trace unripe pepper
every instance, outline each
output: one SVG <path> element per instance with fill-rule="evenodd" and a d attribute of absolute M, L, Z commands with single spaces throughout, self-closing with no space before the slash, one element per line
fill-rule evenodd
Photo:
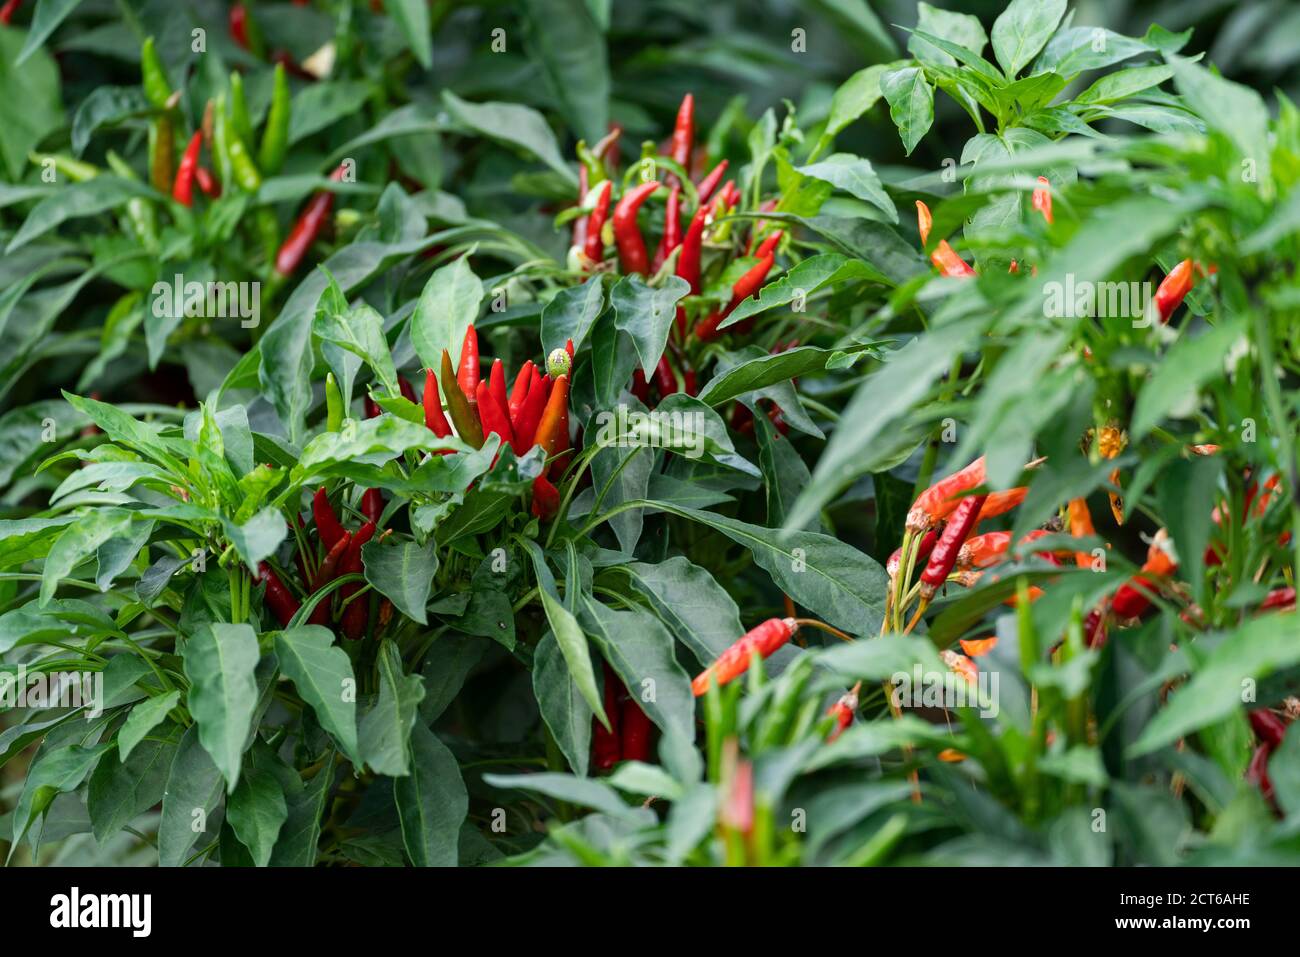
<path fill-rule="evenodd" d="M 174 149 L 174 129 L 170 114 L 164 113 L 150 123 L 150 181 L 156 191 L 164 195 L 169 194 L 173 187 Z"/>
<path fill-rule="evenodd" d="M 442 385 L 451 419 L 461 440 L 474 448 L 481 448 L 484 438 L 478 417 L 465 395 L 458 386 L 448 351 L 444 349 L 442 360 Z"/>
<path fill-rule="evenodd" d="M 141 70 L 143 91 L 148 102 L 157 109 L 163 109 L 173 93 L 163 65 L 156 49 L 154 39 L 151 35 L 145 39 L 141 48 Z"/>
<path fill-rule="evenodd" d="M 938 539 L 938 531 L 932 528 L 924 534 L 916 547 L 916 562 L 924 561 L 930 555 Z M 901 547 L 893 552 L 887 561 L 886 570 L 891 579 L 895 576 L 901 564 Z"/>
<path fill-rule="evenodd" d="M 263 561 L 258 566 L 260 579 L 266 583 L 265 603 L 282 627 L 286 627 L 302 605 L 289 591 L 275 572 L 267 562 Z"/>
<path fill-rule="evenodd" d="M 648 256 L 644 240 L 637 224 L 637 215 L 642 204 L 661 185 L 656 181 L 651 181 L 639 185 L 628 191 L 619 201 L 613 215 L 613 229 L 622 269 L 625 274 L 646 274 L 648 267 Z"/>
<path fill-rule="evenodd" d="M 281 170 L 287 151 L 291 112 L 291 97 L 284 64 L 277 64 L 275 68 L 271 104 L 269 108 L 258 156 L 259 164 L 263 175 L 274 176 Z"/>
<path fill-rule="evenodd" d="M 191 138 L 184 153 L 177 172 L 172 192 L 173 197 L 178 203 L 191 208 L 193 200 L 193 186 L 199 159 L 199 155 L 202 143 L 202 135 L 201 131 L 196 131 Z"/>
<path fill-rule="evenodd" d="M 703 696 L 714 681 L 720 686 L 728 683 L 741 675 L 748 669 L 752 656 L 756 654 L 765 659 L 781 647 L 795 634 L 799 626 L 794 618 L 771 618 L 752 629 L 730 646 L 711 664 L 692 680 L 692 690 L 695 697 Z"/>

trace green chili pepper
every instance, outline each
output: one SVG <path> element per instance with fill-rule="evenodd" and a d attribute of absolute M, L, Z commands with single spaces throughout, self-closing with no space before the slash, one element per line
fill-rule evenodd
<path fill-rule="evenodd" d="M 280 244 L 280 235 L 279 224 L 274 210 L 268 206 L 258 206 L 254 213 L 254 221 L 261 241 L 265 259 L 270 264 L 274 264 Z"/>
<path fill-rule="evenodd" d="M 146 98 L 151 105 L 160 109 L 164 108 L 172 92 L 165 70 L 156 50 L 153 37 L 147 37 L 144 42 L 141 51 L 142 85 Z"/>
<path fill-rule="evenodd" d="M 153 204 L 143 197 L 136 197 L 127 201 L 126 210 L 129 224 L 141 243 L 151 250 L 156 250 L 158 246 L 156 216 Z M 105 157 L 111 170 L 119 177 L 138 182 L 139 178 L 135 172 L 115 151 L 109 150 Z"/>
<path fill-rule="evenodd" d="M 165 113 L 153 121 L 150 126 L 150 181 L 154 188 L 164 195 L 170 195 L 173 186 L 175 154 L 174 133 L 171 116 Z"/>
<path fill-rule="evenodd" d="M 259 164 L 264 175 L 273 176 L 281 170 L 287 152 L 291 112 L 291 97 L 284 63 L 278 63 L 275 68 L 273 92 L 259 152 Z M 251 138 L 245 141 L 252 143 Z"/>
<path fill-rule="evenodd" d="M 93 165 L 62 154 L 48 154 L 30 153 L 29 158 L 32 163 L 39 166 L 48 162 L 52 164 L 54 169 L 65 178 L 75 183 L 84 182 L 94 178 L 100 173 L 100 169 Z"/>
<path fill-rule="evenodd" d="M 448 350 L 443 350 L 441 379 L 449 413 L 459 438 L 467 444 L 475 448 L 483 446 L 484 438 L 480 422 L 476 413 L 470 406 L 468 400 L 457 384 L 457 379 Z"/>
<path fill-rule="evenodd" d="M 231 73 L 230 82 L 229 113 L 230 124 L 235 134 L 245 143 L 252 143 L 253 132 L 247 106 L 241 74 L 236 71 Z"/>
<path fill-rule="evenodd" d="M 230 129 L 228 147 L 235 182 L 246 192 L 255 193 L 260 187 L 262 180 L 259 172 L 243 141 Z"/>
<path fill-rule="evenodd" d="M 344 407 L 343 398 L 337 382 L 332 372 L 327 373 L 325 388 L 327 411 L 327 431 L 335 433 L 340 432 L 344 418 Z"/>
<path fill-rule="evenodd" d="M 231 143 L 233 134 L 232 125 L 227 107 L 226 95 L 223 93 L 218 95 L 214 105 L 213 120 L 212 154 L 216 164 L 218 178 L 224 187 L 228 187 L 233 180 L 233 164 L 231 154 Z"/>

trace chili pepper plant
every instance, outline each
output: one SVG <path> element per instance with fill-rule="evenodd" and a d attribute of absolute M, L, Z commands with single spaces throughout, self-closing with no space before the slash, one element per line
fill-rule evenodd
<path fill-rule="evenodd" d="M 1207 50 L 1240 64 L 1219 25 L 1090 23 L 1063 0 L 1021 0 L 971 13 L 905 3 L 808 5 L 809 37 L 831 51 L 807 74 L 779 4 L 723 4 L 718 35 L 658 17 L 653 47 L 644 37 L 648 8 L 533 1 L 512 6 L 301 3 L 86 6 L 9 3 L 0 14 L 0 110 L 10 112 L 0 150 L 0 732 L 0 848 L 9 863 L 141 863 L 168 866 L 1225 864 L 1300 863 L 1300 621 L 1297 617 L 1300 129 L 1289 62 L 1280 55 L 1219 72 Z M 725 53 L 749 69 L 720 77 L 709 64 Z"/>

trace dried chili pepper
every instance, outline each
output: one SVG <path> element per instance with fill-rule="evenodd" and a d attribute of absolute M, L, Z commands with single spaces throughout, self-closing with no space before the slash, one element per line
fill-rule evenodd
<path fill-rule="evenodd" d="M 728 683 L 741 675 L 748 669 L 752 656 L 756 654 L 761 658 L 766 658 L 786 643 L 800 627 L 794 618 L 771 618 L 752 629 L 727 648 L 721 655 L 692 681 L 692 690 L 695 697 L 703 696 L 714 681 L 720 686 Z"/>
<path fill-rule="evenodd" d="M 909 533 L 918 534 L 934 528 L 958 506 L 964 493 L 983 484 L 986 478 L 985 457 L 981 456 L 963 469 L 935 483 L 918 497 L 909 510 L 904 527 Z"/>
<path fill-rule="evenodd" d="M 945 527 L 929 557 L 927 564 L 920 578 L 921 584 L 920 593 L 921 605 L 916 614 L 917 618 L 936 590 L 945 583 L 955 564 L 962 546 L 978 522 L 980 512 L 987 495 L 974 495 L 962 499 L 951 514 Z"/>
<path fill-rule="evenodd" d="M 613 229 L 622 269 L 625 274 L 646 274 L 648 266 L 648 256 L 644 240 L 637 224 L 637 215 L 642 204 L 661 185 L 656 181 L 649 181 L 629 190 L 619 201 L 613 215 Z"/>
<path fill-rule="evenodd" d="M 191 207 L 193 202 L 193 185 L 199 160 L 199 155 L 202 143 L 202 131 L 196 131 L 191 138 L 183 155 L 177 171 L 172 193 L 174 199 L 179 203 L 187 207 Z"/>

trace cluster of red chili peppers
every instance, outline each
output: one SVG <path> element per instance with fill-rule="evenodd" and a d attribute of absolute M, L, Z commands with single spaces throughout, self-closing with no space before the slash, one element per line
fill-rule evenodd
<path fill-rule="evenodd" d="M 620 761 L 633 760 L 645 762 L 651 760 L 654 725 L 635 699 L 606 662 L 604 666 L 604 709 L 610 724 L 608 730 L 593 716 L 591 745 L 593 766 L 597 770 L 607 770 Z"/>
<path fill-rule="evenodd" d="M 723 181 L 729 162 L 724 158 L 694 183 L 695 208 L 688 211 L 689 194 L 674 171 L 666 172 L 663 183 L 654 178 L 630 185 L 615 201 L 612 174 L 617 173 L 619 128 L 590 150 L 579 143 L 579 205 L 591 211 L 573 221 L 573 256 L 584 272 L 615 268 L 604 256 L 611 246 L 622 274 L 657 275 L 671 264 L 672 273 L 688 282 L 690 298 L 702 296 L 702 263 L 706 244 L 721 250 L 732 230 L 732 223 L 721 221 L 740 205 L 741 195 L 733 180 Z M 733 284 L 727 304 L 715 307 L 697 299 L 678 306 L 669 353 L 663 356 L 649 381 L 639 369 L 634 375 L 632 391 L 643 403 L 681 391 L 693 396 L 697 392 L 697 375 L 685 352 L 688 344 L 714 342 L 723 332 L 718 328 L 744 300 L 756 294 L 771 273 L 784 232 L 759 221 L 750 233 L 743 258 L 756 260 Z M 676 167 L 689 175 L 705 167 L 703 151 L 695 148 L 694 96 L 687 93 L 679 107 L 674 130 L 663 151 Z M 638 219 L 646 202 L 666 184 L 667 190 L 660 238 L 652 257 Z M 744 320 L 733 327 L 738 334 L 748 334 L 752 323 Z M 645 154 L 642 168 L 650 169 L 651 154 Z M 768 211 L 775 208 L 775 201 L 767 201 L 761 208 Z"/>
<path fill-rule="evenodd" d="M 448 350 L 443 351 L 441 367 L 442 393 L 446 400 L 446 412 L 439 397 L 439 375 L 428 368 L 422 401 L 426 426 L 440 438 L 454 434 L 471 447 L 482 448 L 486 435 L 494 433 L 520 457 L 538 445 L 544 450 L 550 464 L 533 482 L 531 512 L 545 521 L 554 516 L 561 498 L 552 480 L 563 472 L 571 446 L 568 398 L 574 348 L 570 339 L 563 349 L 555 349 L 547 359 L 544 373 L 530 359 L 523 364 L 508 390 L 502 360 L 494 359 L 487 381 L 480 378 L 480 355 L 476 328 L 471 324 L 465 333 L 458 366 L 455 370 Z"/>

